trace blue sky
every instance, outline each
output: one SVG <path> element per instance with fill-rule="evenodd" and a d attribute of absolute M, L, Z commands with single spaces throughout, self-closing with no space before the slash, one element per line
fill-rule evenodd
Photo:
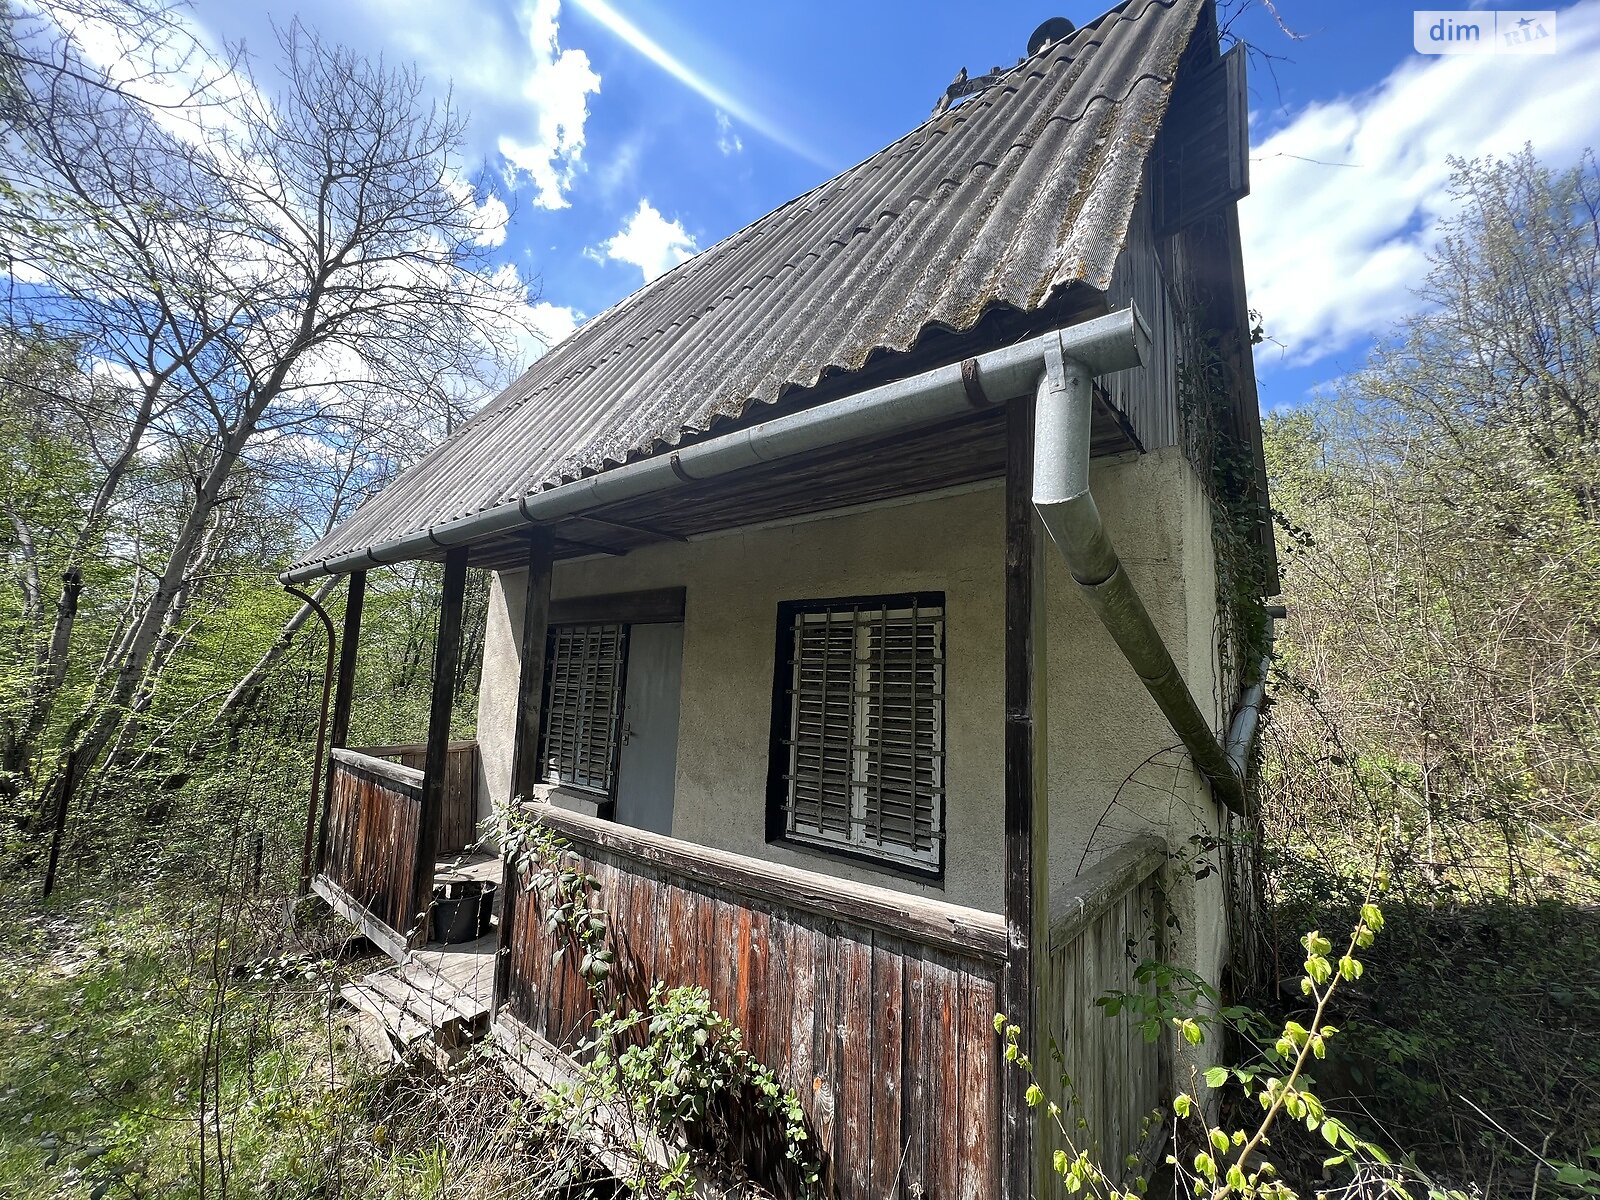
<path fill-rule="evenodd" d="M 1038 22 L 1057 13 L 1083 23 L 1103 9 L 1077 0 L 991 4 L 717 0 L 688 4 L 645 0 L 305 0 L 297 5 L 195 0 L 194 16 L 213 37 L 241 38 L 265 60 L 274 50 L 270 24 L 297 15 L 321 33 L 373 56 L 416 61 L 433 91 L 471 113 L 470 162 L 491 218 L 509 212 L 499 250 L 535 287 L 536 318 L 554 336 L 616 301 L 696 249 L 704 248 L 892 141 L 920 123 L 956 70 L 1014 63 Z M 1529 140 L 1548 161 L 1566 163 L 1600 139 L 1600 0 L 1558 10 L 1555 55 L 1423 57 L 1412 51 L 1412 5 L 1277 0 L 1276 10 L 1300 38 L 1291 41 L 1259 4 L 1239 17 L 1234 31 L 1277 58 L 1252 64 L 1252 195 L 1241 207 L 1251 299 L 1277 341 L 1257 354 L 1264 409 L 1297 402 L 1309 390 L 1360 365 L 1373 338 L 1412 309 L 1431 229 L 1446 209 L 1446 156 L 1509 152 Z"/>

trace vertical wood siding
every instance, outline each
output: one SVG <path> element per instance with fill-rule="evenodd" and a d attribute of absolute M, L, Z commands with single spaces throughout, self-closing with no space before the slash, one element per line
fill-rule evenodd
<path fill-rule="evenodd" d="M 744 1030 L 747 1047 L 803 1099 L 832 1195 L 853 1200 L 883 1200 L 887 1197 L 989 1198 L 999 1191 L 996 1133 L 999 1056 L 994 1023 L 1004 931 L 997 918 L 876 889 L 893 905 L 930 913 L 968 914 L 984 923 L 982 949 L 963 948 L 959 939 L 927 937 L 911 920 L 898 933 L 884 922 L 857 918 L 840 881 L 746 859 L 743 870 L 677 869 L 671 856 L 655 852 L 670 841 L 619 829 L 604 846 L 577 838 L 563 829 L 583 867 L 600 881 L 596 903 L 608 913 L 617 960 L 612 977 L 630 1004 L 641 1005 L 654 981 L 705 987 L 714 1007 Z M 557 948 L 532 892 L 515 895 L 506 1008 L 514 1020 L 558 1047 L 571 1049 L 589 1028 L 592 1001 L 568 958 L 552 962 Z M 754 894 L 777 871 L 804 878 L 794 893 Z M 776 1149 L 752 1140 L 745 1150 L 755 1169 Z M 739 857 L 710 851 L 718 863 Z M 618 848 L 637 841 L 639 853 Z"/>
<path fill-rule="evenodd" d="M 367 914 L 403 942 L 414 913 L 410 889 L 415 864 L 421 800 L 421 774 L 343 749 L 334 751 L 327 842 L 320 874 L 366 910 Z"/>
<path fill-rule="evenodd" d="M 1118 259 L 1107 294 L 1107 302 L 1112 311 L 1134 304 L 1151 331 L 1151 347 L 1146 366 L 1142 370 L 1116 372 L 1100 381 L 1109 401 L 1126 416 L 1143 449 L 1148 451 L 1180 443 L 1178 376 L 1180 348 L 1179 314 L 1155 239 L 1146 188 L 1132 215 L 1124 249 Z"/>
<path fill-rule="evenodd" d="M 438 849 L 441 856 L 455 854 L 475 844 L 480 836 L 477 826 L 478 792 L 478 746 L 476 741 L 452 741 L 447 757 Z M 389 760 L 419 771 L 423 770 L 427 747 L 421 743 L 367 747 L 360 749 L 359 753 Z"/>
<path fill-rule="evenodd" d="M 1157 871 L 1163 856 L 1153 847 L 1136 844 L 1117 852 L 1052 899 L 1052 938 L 1042 977 L 1055 1023 L 1050 1032 L 1061 1052 L 1062 1063 L 1040 1063 L 1040 1079 L 1051 1099 L 1061 1105 L 1069 1130 L 1082 1118 L 1088 1126 L 1074 1135 L 1081 1148 L 1094 1145 L 1093 1159 L 1115 1174 L 1130 1154 L 1144 1159 L 1158 1125 L 1145 1119 L 1165 1102 L 1164 1030 L 1158 1041 L 1148 1042 L 1126 1011 L 1110 1017 L 1096 1001 L 1110 992 L 1137 992 L 1135 972 L 1140 962 L 1158 957 L 1162 913 Z M 1039 1150 L 1046 1162 L 1059 1142 L 1059 1134 L 1053 1131 Z M 1068 1075 L 1076 1103 L 1060 1088 L 1061 1073 Z M 1049 1195 L 1066 1195 L 1058 1180 Z"/>

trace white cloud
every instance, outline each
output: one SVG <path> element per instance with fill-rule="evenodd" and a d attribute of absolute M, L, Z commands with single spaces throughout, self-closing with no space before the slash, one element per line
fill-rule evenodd
<path fill-rule="evenodd" d="M 476 240 L 482 245 L 493 247 L 502 245 L 505 241 L 507 225 L 509 220 L 509 211 L 505 201 L 491 192 L 481 204 L 476 206 L 474 216 L 474 225 L 478 231 Z"/>
<path fill-rule="evenodd" d="M 610 206 L 622 192 L 636 191 L 639 161 L 644 147 L 643 130 L 638 130 L 618 142 L 604 161 L 594 165 L 591 174 L 592 181 L 598 189 L 599 196 Z"/>
<path fill-rule="evenodd" d="M 638 209 L 628 218 L 619 232 L 603 243 L 603 250 L 609 259 L 633 264 L 641 270 L 647 283 L 693 255 L 699 249 L 695 240 L 677 220 L 668 221 L 647 199 L 641 199 Z"/>
<path fill-rule="evenodd" d="M 728 114 L 718 109 L 715 114 L 719 133 L 717 144 L 719 150 L 723 155 L 728 156 L 742 152 L 744 148 L 742 140 L 738 133 L 732 128 L 732 122 Z"/>
<path fill-rule="evenodd" d="M 797 155 L 823 167 L 829 167 L 829 160 L 786 127 L 770 117 L 750 102 L 712 81 L 705 72 L 696 69 L 668 50 L 614 8 L 608 0 L 573 0 L 577 5 L 638 53 L 718 108 L 732 114 L 749 126 Z"/>
<path fill-rule="evenodd" d="M 482 203 L 478 202 L 476 189 L 470 181 L 458 174 L 448 174 L 444 180 L 444 185 L 451 193 L 471 208 L 470 224 L 474 231 L 476 244 L 487 247 L 499 247 L 505 242 L 510 213 L 506 202 L 493 192 L 487 193 Z"/>
<path fill-rule="evenodd" d="M 1449 210 L 1447 158 L 1511 153 L 1527 142 L 1552 165 L 1570 162 L 1583 147 L 1600 141 L 1600 0 L 1589 0 L 1559 14 L 1559 51 L 1552 56 L 1471 55 L 1409 58 L 1369 92 L 1307 107 L 1253 150 L 1251 196 L 1240 206 L 1251 304 L 1262 312 L 1269 334 L 1287 347 L 1286 362 L 1306 364 L 1385 330 L 1419 305 L 1411 290 L 1423 280 L 1438 221 Z M 1280 361 L 1275 347 L 1261 365 Z"/>
<path fill-rule="evenodd" d="M 347 45 L 369 57 L 416 64 L 427 99 L 450 102 L 469 117 L 465 167 L 470 175 L 484 168 L 505 174 L 505 190 L 538 207 L 565 208 L 570 187 L 582 164 L 590 96 L 599 92 L 602 81 L 583 50 L 561 46 L 561 0 L 451 0 L 449 4 L 398 0 L 349 0 L 341 5 L 315 0 L 303 7 L 306 19 L 327 39 Z M 222 36 L 242 39 L 269 54 L 274 41 L 269 6 L 226 0 L 193 0 L 197 19 Z"/>
<path fill-rule="evenodd" d="M 585 314 L 572 307 L 542 299 L 534 300 L 527 283 L 512 263 L 503 263 L 487 278 L 485 286 L 500 295 L 512 297 L 511 301 L 497 308 L 497 324 L 501 332 L 511 339 L 515 363 L 523 366 L 538 358 L 573 332 L 585 319 Z"/>
<path fill-rule="evenodd" d="M 540 300 L 529 307 L 529 321 L 537 336 L 550 346 L 554 346 L 571 334 L 584 319 L 583 314 L 569 306 L 563 306 Z"/>
<path fill-rule="evenodd" d="M 535 200 L 539 206 L 552 209 L 567 207 L 566 193 L 577 170 L 585 140 L 588 95 L 599 92 L 601 82 L 582 50 L 562 50 L 558 42 L 559 0 L 536 0 L 522 11 L 533 61 L 520 90 L 533 109 L 534 136 L 530 139 L 502 133 L 496 146 L 511 168 L 513 179 L 521 172 L 531 178 L 537 190 Z"/>

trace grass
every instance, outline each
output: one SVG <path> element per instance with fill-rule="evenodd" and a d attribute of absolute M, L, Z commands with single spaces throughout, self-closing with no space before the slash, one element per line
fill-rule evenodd
<path fill-rule="evenodd" d="M 132 888 L 83 883 L 43 904 L 32 889 L 0 892 L 0 1197 L 78 1200 L 255 1196 L 281 1200 L 471 1197 L 475 1200 L 606 1197 L 615 1191 L 491 1066 L 474 1059 L 444 1077 L 414 1065 L 378 1068 L 355 1052 L 329 1005 L 343 979 L 373 969 L 382 958 L 337 961 L 348 931 L 304 906 L 291 932 L 281 903 L 176 871 Z M 1414 887 L 1384 898 L 1388 927 L 1366 956 L 1366 977 L 1341 993 L 1332 1055 L 1316 1072 L 1328 1105 L 1373 1139 L 1410 1154 L 1434 1179 L 1491 1196 L 1581 1196 L 1554 1178 L 1562 1162 L 1600 1166 L 1600 1027 L 1600 907 L 1569 899 L 1529 903 Z M 1359 871 L 1328 864 L 1357 860 L 1354 846 L 1342 857 L 1308 852 L 1271 859 L 1270 922 L 1280 977 L 1297 975 L 1305 929 L 1346 929 L 1366 885 Z M 1286 1129 L 1274 1153 L 1309 1197 L 1321 1184 L 1321 1145 L 1300 1143 Z M 1286 997 L 1273 1015 L 1295 1017 L 1298 1000 Z"/>
<path fill-rule="evenodd" d="M 1330 1108 L 1378 1141 L 1409 1154 L 1435 1181 L 1490 1196 L 1589 1195 L 1555 1180 L 1562 1163 L 1600 1168 L 1600 914 L 1593 904 L 1552 898 L 1530 903 L 1412 887 L 1384 898 L 1386 929 L 1366 955 L 1367 974 L 1342 992 L 1337 1024 L 1342 1030 L 1317 1074 Z M 1303 954 L 1297 939 L 1306 928 L 1341 929 L 1359 903 L 1365 880 L 1328 867 L 1325 860 L 1284 858 L 1275 865 L 1278 900 L 1271 915 L 1280 976 L 1294 975 Z M 1296 1001 L 1285 1000 L 1276 1015 L 1295 1016 Z M 1308 1160 L 1306 1185 L 1320 1174 Z"/>
<path fill-rule="evenodd" d="M 122 904 L 79 893 L 40 907 L 27 895 L 6 896 L 4 963 L 0 968 L 0 1036 L 7 1048 L 0 1066 L 0 1185 L 13 1195 L 178 1196 L 218 1193 L 243 1174 L 241 1192 L 293 1195 L 280 1187 L 315 1153 L 330 1117 L 332 1059 L 314 1021 L 324 989 L 307 978 L 288 988 L 264 987 L 234 969 L 260 947 L 220 908 L 177 908 L 149 898 Z"/>
<path fill-rule="evenodd" d="M 355 1052 L 340 1023 L 329 1016 L 329 998 L 346 975 L 372 969 L 377 960 L 328 965 L 342 934 L 331 922 L 286 935 L 276 905 L 214 898 L 176 903 L 155 894 L 112 900 L 85 891 L 41 905 L 31 893 L 0 894 L 0 1179 L 0 1197 L 100 1200 L 107 1197 L 269 1197 L 275 1200 L 383 1197 L 572 1197 L 604 1193 L 572 1146 L 543 1133 L 522 1101 L 491 1067 L 475 1062 L 446 1077 L 407 1066 L 380 1069 Z"/>

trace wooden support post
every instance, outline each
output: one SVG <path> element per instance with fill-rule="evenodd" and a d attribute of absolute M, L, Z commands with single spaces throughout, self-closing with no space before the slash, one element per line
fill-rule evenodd
<path fill-rule="evenodd" d="M 553 559 L 553 538 L 548 529 L 536 527 L 529 537 L 521 637 L 511 792 L 513 800 L 530 801 L 539 776 L 539 753 L 543 716 L 542 710 Z M 510 952 L 516 896 L 519 882 L 509 858 L 502 869 L 501 909 L 491 1011 L 496 1016 L 505 1000 L 510 974 Z"/>
<path fill-rule="evenodd" d="M 445 787 L 452 712 L 462 633 L 461 624 L 467 567 L 468 547 L 458 547 L 447 552 L 437 630 L 415 863 L 411 893 L 414 924 L 409 933 L 414 945 L 425 944 L 429 937 L 427 928 Z"/>
<path fill-rule="evenodd" d="M 1008 403 L 1005 493 L 1004 886 L 1008 957 L 1002 980 L 1002 1008 L 1008 1018 L 1022 1028 L 1019 1045 L 1041 1073 L 1053 1069 L 1044 1059 L 1046 1011 L 1040 992 L 1048 943 L 1048 806 L 1046 760 L 1046 599 L 1043 540 L 1032 500 L 1035 401 L 1031 395 Z M 1036 1117 L 1024 1100 L 1030 1077 L 1013 1065 L 1001 1063 L 1001 1196 L 1006 1200 L 1028 1200 L 1040 1174 L 1034 1153 Z"/>
<path fill-rule="evenodd" d="M 353 706 L 354 681 L 366 585 L 366 571 L 355 571 L 350 574 L 342 632 L 333 706 L 328 735 L 327 771 L 324 786 L 317 859 L 319 874 L 325 862 L 333 779 L 333 749 L 347 747 Z"/>

